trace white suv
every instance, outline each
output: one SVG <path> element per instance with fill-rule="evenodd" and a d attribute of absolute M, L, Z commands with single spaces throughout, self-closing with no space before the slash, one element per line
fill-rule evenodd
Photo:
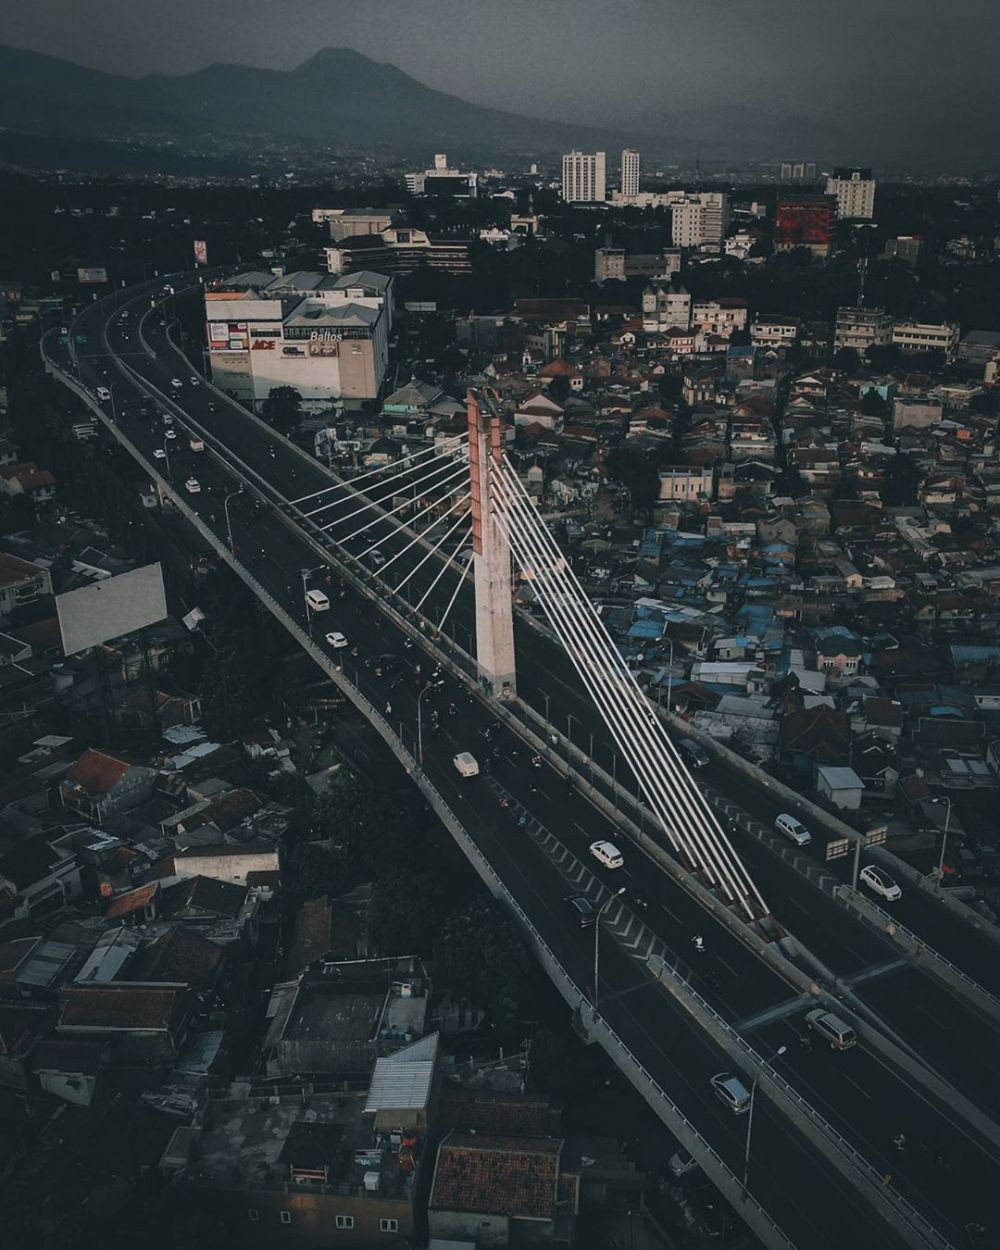
<path fill-rule="evenodd" d="M 614 869 L 622 867 L 624 861 L 621 853 L 611 842 L 604 840 L 599 840 L 590 844 L 589 850 L 592 855 L 607 868 Z"/>
<path fill-rule="evenodd" d="M 866 865 L 860 872 L 860 879 L 875 893 L 879 895 L 886 901 L 897 901 L 901 896 L 901 890 L 898 884 L 885 872 L 871 865 Z"/>

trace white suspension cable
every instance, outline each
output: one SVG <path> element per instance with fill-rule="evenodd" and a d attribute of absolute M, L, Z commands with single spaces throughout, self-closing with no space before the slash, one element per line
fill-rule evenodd
<path fill-rule="evenodd" d="M 417 496 L 412 499 L 408 498 L 391 510 L 378 508 L 371 520 L 347 538 L 338 541 L 344 543 L 364 532 L 380 521 L 393 516 L 411 506 L 431 492 L 449 484 L 459 478 L 467 476 L 467 469 L 463 466 L 429 486 Z M 370 503 L 322 527 L 327 532 L 353 517 L 379 507 L 374 503 Z M 461 484 L 455 488 L 461 489 Z"/>
<path fill-rule="evenodd" d="M 593 649 L 595 637 L 606 653 L 603 667 L 598 660 L 598 667 L 606 670 L 609 663 L 611 676 L 617 674 L 618 680 L 604 686 L 600 692 L 603 696 L 609 691 L 619 696 L 619 712 L 621 708 L 621 696 L 624 696 L 627 713 L 634 721 L 637 710 L 639 718 L 636 722 L 642 749 L 639 760 L 644 762 L 650 750 L 663 771 L 672 774 L 676 772 L 670 760 L 663 758 L 662 744 L 656 740 L 656 734 L 651 740 L 647 727 L 662 730 L 630 672 L 622 665 L 620 657 L 604 630 L 600 628 L 582 591 L 576 596 L 567 578 L 572 576 L 571 570 L 558 581 L 562 608 L 575 596 L 583 606 L 578 619 L 584 623 L 584 632 L 589 633 L 591 654 L 582 656 L 590 666 L 594 661 Z M 743 893 L 738 881 L 731 881 L 731 865 L 724 860 L 736 858 L 734 854 L 720 858 L 718 846 L 706 853 L 705 841 L 714 842 L 712 835 L 712 812 L 692 811 L 690 794 L 686 803 L 668 802 L 667 810 L 672 811 L 675 823 L 683 828 L 692 842 L 699 845 L 709 864 L 717 864 L 723 878 L 735 885 L 737 898 Z M 661 781 L 654 772 L 647 777 L 641 776 L 639 781 L 653 784 L 656 792 L 654 797 L 665 798 Z M 558 548 L 548 535 L 559 569 L 565 572 L 565 564 Z M 702 797 L 695 789 L 696 806 L 705 807 Z M 567 608 L 569 625 L 574 623 L 572 611 Z M 549 607 L 546 596 L 542 606 Z M 580 643 L 579 632 L 576 636 L 576 645 Z M 658 814 L 663 820 L 663 810 L 658 810 Z M 693 854 L 689 845 L 685 853 Z M 563 631 L 567 626 L 567 621 L 563 620 Z M 679 778 L 673 776 L 676 785 Z M 609 722 L 610 729 L 615 727 Z"/>
<path fill-rule="evenodd" d="M 437 495 L 433 502 L 411 516 L 409 522 L 407 522 L 407 530 L 429 512 L 433 511 L 447 499 L 451 499 L 451 495 L 458 495 L 460 490 L 465 492 L 461 499 L 469 499 L 469 491 L 466 490 L 466 485 L 464 481 L 460 481 L 456 486 L 452 486 L 450 490 L 443 491 L 441 495 Z M 395 531 L 394 534 L 385 534 L 378 540 L 372 543 L 370 547 L 366 547 L 356 559 L 363 560 L 366 555 L 368 555 L 388 539 L 396 536 Z M 455 510 L 456 505 L 452 505 L 444 514 L 446 517 L 451 512 Z M 385 569 L 397 557 L 393 555 L 388 564 L 382 565 Z M 413 542 L 419 542 L 421 538 L 421 534 L 417 534 Z M 377 522 L 385 519 L 384 515 L 375 517 Z M 366 525 L 364 529 L 371 529 L 371 525 Z M 407 546 L 412 546 L 412 542 L 408 542 Z M 376 524 L 373 520 L 371 524 Z"/>
<path fill-rule="evenodd" d="M 419 542 L 424 541 L 422 532 L 417 532 L 412 539 L 382 565 L 378 574 L 379 578 L 383 580 L 385 571 L 403 555 Z M 468 492 L 460 494 L 453 504 L 437 520 L 443 520 L 463 504 L 469 502 L 470 496 Z M 455 488 L 413 518 L 414 521 L 432 511 L 444 500 L 464 489 L 463 485 Z M 381 544 L 375 543 L 364 551 L 358 558 L 362 559 Z"/>
<path fill-rule="evenodd" d="M 324 504 L 303 515 L 311 518 L 345 503 L 361 499 L 367 501 L 365 506 L 370 507 L 375 506 L 389 498 L 396 492 L 396 483 L 401 482 L 408 489 L 432 476 L 436 473 L 455 468 L 455 459 L 451 456 L 437 456 L 416 467 L 424 475 L 411 479 L 411 474 L 415 471 L 413 467 L 372 484 L 364 491 L 354 491 L 352 482 L 352 493 L 345 495 L 339 499 Z M 369 495 L 369 490 L 388 488 L 380 497 Z M 468 465 L 459 465 L 459 471 L 468 471 Z M 422 472 L 432 464 L 435 466 L 426 473 Z M 328 523 L 335 524 L 336 520 Z"/>
<path fill-rule="evenodd" d="M 426 600 L 433 591 L 461 549 L 459 546 L 451 555 L 448 560 L 439 571 L 415 607 L 413 612 L 418 613 Z M 474 552 L 470 552 L 469 559 L 459 581 L 460 587 L 467 574 Z M 471 526 L 468 534 L 471 538 Z"/>
<path fill-rule="evenodd" d="M 474 549 L 470 549 L 469 555 L 464 570 L 459 578 L 454 591 L 437 626 L 438 633 L 442 629 L 450 613 L 460 591 L 469 573 L 474 555 Z"/>
<path fill-rule="evenodd" d="M 352 487 L 358 482 L 384 472 L 389 468 L 396 468 L 400 465 L 417 459 L 431 452 L 444 455 L 439 445 L 435 444 L 402 458 L 391 465 L 384 465 L 365 472 L 351 479 L 345 480 L 290 501 L 290 503 L 297 505 L 345 487 Z M 446 443 L 459 443 L 467 437 L 466 433 L 442 441 L 442 446 Z"/>
<path fill-rule="evenodd" d="M 630 671 L 625 666 L 546 527 L 542 525 L 532 504 L 525 514 L 526 495 L 508 465 L 505 495 L 508 507 L 504 522 L 513 521 L 513 529 L 504 524 L 521 563 L 535 568 L 542 604 L 566 645 L 567 633 L 573 644 L 568 652 L 613 732 L 627 728 L 623 715 L 633 724 L 627 740 L 639 752 L 633 766 L 648 797 L 661 800 L 653 804 L 673 843 L 672 831 L 663 814 L 673 809 L 673 820 L 687 833 L 685 853 L 723 879 L 739 898 L 756 891 L 708 806 L 681 764 L 665 755 L 664 746 L 676 753 Z M 662 781 L 644 762 L 652 747 L 654 759 L 682 792 L 671 803 L 662 789 Z M 595 690 L 585 670 L 596 667 L 603 680 Z M 535 532 L 534 546 L 518 529 Z M 551 579 L 554 589 L 545 583 Z"/>
<path fill-rule="evenodd" d="M 531 511 L 537 520 L 535 528 L 565 571 L 565 577 L 575 588 L 579 602 L 583 604 L 583 620 L 591 634 L 601 642 L 637 700 L 649 715 L 649 722 L 659 733 L 662 743 L 649 743 L 661 747 L 665 743 L 673 756 L 678 753 L 663 731 L 662 725 L 652 712 L 633 675 L 623 664 L 607 633 L 595 618 L 590 605 L 571 569 L 566 568 L 562 555 L 548 531 L 537 518 L 537 513 L 532 506 Z M 738 871 L 737 878 L 745 883 L 745 888 L 764 905 L 752 882 L 726 836 L 718 825 L 713 813 L 678 757 L 676 767 L 673 760 L 664 761 L 676 784 L 686 791 L 688 801 L 700 809 L 696 815 L 699 831 L 708 836 L 716 856 L 727 862 L 725 866 Z"/>
<path fill-rule="evenodd" d="M 437 542 L 434 546 L 430 548 L 420 560 L 395 588 L 397 594 L 429 559 L 435 555 L 442 545 L 454 532 L 462 522 L 469 515 L 468 511 L 456 521 Z"/>

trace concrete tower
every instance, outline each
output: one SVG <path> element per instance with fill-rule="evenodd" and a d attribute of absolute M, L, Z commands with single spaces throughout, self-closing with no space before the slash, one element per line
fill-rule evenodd
<path fill-rule="evenodd" d="M 634 198 L 639 192 L 640 155 L 638 151 L 625 148 L 621 154 L 621 163 L 620 186 L 622 197 L 627 199 Z"/>
<path fill-rule="evenodd" d="M 485 393 L 470 389 L 467 394 L 476 622 L 477 664 L 481 683 L 498 698 L 512 698 L 516 692 L 513 628 L 511 557 L 508 545 L 493 518 L 498 506 L 493 486 L 503 451 L 501 420 L 496 404 Z"/>

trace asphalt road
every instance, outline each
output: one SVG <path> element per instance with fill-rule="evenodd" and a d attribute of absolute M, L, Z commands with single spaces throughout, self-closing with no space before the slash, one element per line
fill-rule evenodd
<path fill-rule="evenodd" d="M 962 1223 L 974 1217 L 986 1222 L 977 1205 L 997 1180 L 996 1164 L 954 1124 L 862 1046 L 842 1055 L 819 1046 L 803 1051 L 796 1040 L 803 1030 L 801 1010 L 753 1039 L 763 1055 L 789 1044 L 780 1061 L 789 1080 L 928 1218 L 960 1244 Z M 462 785 L 449 762 L 458 748 L 482 754 L 480 732 L 491 720 L 487 707 L 462 700 L 454 718 L 447 713 L 448 689 L 438 696 L 441 729 L 425 734 L 426 770 L 579 985 L 592 980 L 590 939 L 567 922 L 564 881 L 478 781 Z M 688 1018 L 607 935 L 602 945 L 601 1009 L 644 1064 L 738 1173 L 746 1124 L 719 1105 L 707 1083 L 712 1072 L 731 1066 Z M 778 977 L 637 850 L 630 847 L 624 871 L 605 875 L 608 885 L 640 886 L 647 903 L 641 918 L 679 954 L 688 953 L 694 985 L 731 1021 L 794 996 Z M 878 1222 L 871 1209 L 761 1097 L 756 1109 L 751 1190 L 799 1246 L 819 1246 L 872 1230 Z M 329 483 L 279 438 L 186 379 L 179 401 L 244 460 L 293 499 Z M 333 580 L 331 621 L 316 619 L 316 633 L 339 628 L 362 649 L 357 660 L 341 651 L 348 674 L 374 703 L 392 705 L 388 716 L 411 746 L 415 735 L 416 685 L 408 680 L 390 689 L 359 662 L 387 651 L 401 653 L 397 628 L 351 590 L 341 599 Z M 229 500 L 234 543 L 261 582 L 299 619 L 304 619 L 300 568 L 315 565 L 316 556 L 281 521 L 243 496 Z M 505 736 L 495 774 L 583 861 L 589 841 L 609 833 L 606 823 L 585 799 L 546 769 L 542 776 L 509 758 L 515 741 Z M 578 707 L 577 741 L 589 723 L 568 673 L 552 660 L 550 645 L 522 625 L 519 629 L 519 681 L 522 697 L 544 691 L 552 705 Z M 848 974 L 886 959 L 886 945 L 830 901 L 831 915 L 813 919 L 818 892 L 807 884 L 807 921 L 825 934 L 836 914 L 824 953 L 832 959 L 845 950 L 851 962 L 836 970 Z M 206 489 L 189 499 L 224 535 L 224 473 L 177 438 L 169 466 L 176 481 L 195 473 Z M 761 861 L 747 859 L 766 895 L 791 911 L 804 883 L 756 842 Z M 112 346 L 163 391 L 175 371 L 145 356 L 132 319 L 110 328 Z M 116 384 L 118 419 L 147 454 L 164 442 L 162 425 L 138 418 L 124 381 Z M 950 1169 L 943 1195 L 927 1183 L 928 1160 Z M 471 622 L 471 593 L 456 601 L 458 632 Z M 163 361 L 171 358 L 169 348 L 151 327 L 151 345 Z M 693 957 L 689 943 L 694 933 L 705 934 L 707 953 Z M 898 1152 L 891 1139 L 904 1131 L 908 1147 Z M 776 865 L 799 883 L 792 890 L 774 869 Z M 94 324 L 87 353 L 100 337 Z M 927 1153 L 934 1141 L 943 1161 Z M 881 1229 L 880 1244 L 896 1244 Z M 765 886 L 757 871 L 771 874 Z M 795 1046 L 783 1039 L 791 1029 Z"/>

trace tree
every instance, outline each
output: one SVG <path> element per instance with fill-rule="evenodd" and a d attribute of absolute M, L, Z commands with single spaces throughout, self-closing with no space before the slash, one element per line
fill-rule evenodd
<path fill-rule="evenodd" d="M 886 402 L 877 389 L 868 389 L 861 398 L 860 409 L 862 414 L 875 417 L 885 417 L 887 410 Z"/>
<path fill-rule="evenodd" d="M 899 347 L 893 344 L 884 345 L 874 345 L 868 348 L 866 353 L 868 361 L 873 368 L 880 372 L 888 372 L 900 364 L 901 354 Z"/>
<path fill-rule="evenodd" d="M 437 871 L 412 872 L 394 867 L 388 876 L 376 881 L 372 895 L 370 917 L 371 934 L 377 951 L 384 956 L 415 953 L 428 956 L 433 952 L 435 940 L 446 920 L 451 900 L 444 880 Z"/>
<path fill-rule="evenodd" d="M 235 649 L 226 648 L 213 657 L 213 661 L 206 668 L 200 693 L 203 725 L 210 737 L 221 742 L 229 742 L 252 725 L 258 714 L 257 702 L 253 693 L 254 687 Z"/>
<path fill-rule="evenodd" d="M 646 453 L 627 447 L 620 447 L 612 451 L 607 460 L 608 473 L 630 491 L 633 511 L 646 511 L 659 499 L 659 473 L 654 459 Z"/>
<path fill-rule="evenodd" d="M 888 506 L 899 506 L 915 504 L 922 479 L 921 470 L 909 456 L 897 454 L 889 462 L 884 473 L 880 489 L 880 493 L 883 503 Z"/>
<path fill-rule="evenodd" d="M 263 402 L 261 408 L 261 416 L 280 430 L 295 430 L 301 422 L 301 410 L 302 396 L 295 387 L 283 385 L 271 388 L 268 396 Z"/>
<path fill-rule="evenodd" d="M 523 1004 L 533 985 L 534 965 L 517 929 L 493 899 L 478 898 L 467 906 L 451 914 L 441 931 L 436 950 L 439 981 L 456 996 L 482 1005 L 492 1025 L 502 1033 L 523 1034 Z"/>
<path fill-rule="evenodd" d="M 833 364 L 835 368 L 850 375 L 856 372 L 860 363 L 858 352 L 852 347 L 842 347 L 833 355 Z"/>

